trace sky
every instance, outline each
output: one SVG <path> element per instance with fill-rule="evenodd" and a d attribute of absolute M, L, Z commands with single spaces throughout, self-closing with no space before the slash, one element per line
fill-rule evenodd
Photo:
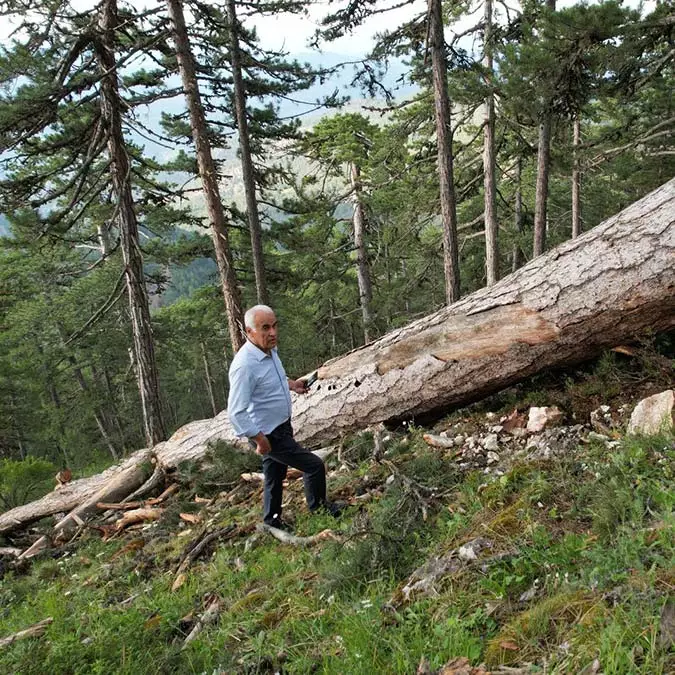
<path fill-rule="evenodd" d="M 270 49 L 283 49 L 292 54 L 302 54 L 310 50 L 308 42 L 318 27 L 320 18 L 345 3 L 335 2 L 330 3 L 326 0 L 314 0 L 307 17 L 285 14 L 259 19 L 254 22 L 263 45 Z M 363 56 L 369 51 L 375 34 L 389 27 L 395 26 L 412 17 L 425 11 L 427 4 L 426 0 L 413 0 L 411 5 L 377 16 L 356 29 L 349 35 L 324 46 L 324 51 L 355 57 Z M 7 17 L 3 16 L 0 19 L 0 40 L 5 41 L 12 28 Z M 96 5 L 95 0 L 72 0 L 72 6 L 84 9 Z M 462 20 L 455 30 L 460 31 L 476 22 L 477 12 L 472 16 Z M 158 0 L 137 0 L 133 3 L 136 7 L 156 5 Z M 382 7 L 399 4 L 399 0 L 382 0 L 377 5 Z M 558 0 L 558 8 L 575 4 L 576 0 Z M 657 2 L 653 0 L 644 3 L 644 11 L 651 11 Z M 634 7 L 638 7 L 638 0 L 626 0 L 623 4 Z M 513 7 L 517 6 L 517 0 L 508 0 L 508 4 Z M 494 7 L 500 7 L 498 2 Z M 474 4 L 480 6 L 479 1 Z"/>

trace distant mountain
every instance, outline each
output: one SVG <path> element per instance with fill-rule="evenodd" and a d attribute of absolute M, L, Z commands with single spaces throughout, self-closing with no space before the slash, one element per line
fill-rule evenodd
<path fill-rule="evenodd" d="M 352 112 L 359 109 L 358 102 L 364 94 L 353 82 L 358 68 L 353 56 L 327 52 L 304 52 L 289 55 L 288 59 L 306 63 L 316 70 L 334 68 L 342 64 L 347 64 L 325 80 L 316 84 L 308 89 L 293 95 L 293 100 L 283 100 L 280 105 L 280 115 L 287 117 L 298 115 L 303 121 L 303 125 L 311 125 L 330 112 L 324 109 L 315 110 L 317 102 L 330 95 L 337 89 L 340 96 L 349 96 L 351 101 L 345 109 Z M 171 99 L 166 99 L 146 107 L 144 111 L 137 113 L 138 119 L 145 127 L 161 133 L 161 113 L 178 114 L 185 110 L 185 100 L 181 94 Z M 390 63 L 386 74 L 381 83 L 399 98 L 409 95 L 416 89 L 409 85 L 401 85 L 402 78 L 407 69 L 401 60 L 395 60 Z M 177 150 L 168 143 L 158 143 L 150 139 L 140 131 L 132 134 L 134 141 L 143 146 L 160 161 L 168 159 Z M 222 153 L 221 158 L 234 158 L 236 154 L 236 140 L 233 139 L 231 149 Z M 168 86 L 181 86 L 177 76 Z"/>

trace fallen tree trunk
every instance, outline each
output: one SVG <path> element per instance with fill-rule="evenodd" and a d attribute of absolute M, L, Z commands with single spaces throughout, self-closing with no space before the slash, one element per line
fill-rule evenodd
<path fill-rule="evenodd" d="M 648 329 L 665 330 L 675 326 L 675 179 L 590 231 L 537 258 L 498 283 L 350 353 L 328 362 L 319 369 L 319 380 L 311 395 L 295 403 L 294 423 L 299 437 L 309 445 L 336 438 L 340 434 L 379 422 L 411 419 L 477 400 L 544 369 L 583 361 Z"/>
<path fill-rule="evenodd" d="M 78 528 L 82 526 L 88 518 L 102 510 L 97 504 L 108 501 L 118 501 L 141 486 L 147 479 L 151 472 L 153 454 L 148 449 L 134 455 L 135 461 L 131 463 L 123 470 L 115 474 L 92 496 L 84 500 L 56 524 L 50 537 L 43 536 L 19 557 L 28 558 L 51 545 L 51 539 L 57 539 L 62 542 L 66 540 L 74 534 Z"/>
<path fill-rule="evenodd" d="M 320 379 L 306 396 L 295 397 L 293 423 L 298 440 L 312 447 L 331 441 L 347 433 L 383 422 L 411 419 L 474 401 L 544 369 L 583 361 L 648 329 L 663 330 L 675 327 L 675 178 L 631 206 L 581 236 L 537 258 L 490 288 L 485 288 L 452 305 L 325 364 L 319 370 Z M 247 447 L 236 438 L 224 410 L 216 418 L 192 422 L 152 449 L 161 465 L 167 468 L 203 456 L 209 443 L 220 440 Z M 123 469 L 115 466 L 102 475 L 71 483 L 38 501 L 0 515 L 0 535 L 47 515 L 75 508 Z M 139 463 L 138 452 L 124 466 Z"/>

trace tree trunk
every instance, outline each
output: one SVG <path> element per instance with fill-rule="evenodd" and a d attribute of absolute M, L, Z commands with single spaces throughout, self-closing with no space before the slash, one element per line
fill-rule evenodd
<path fill-rule="evenodd" d="M 365 239 L 365 219 L 362 189 L 360 178 L 360 169 L 355 163 L 351 163 L 350 169 L 351 185 L 353 193 L 353 216 L 352 220 L 354 236 L 354 242 L 357 258 L 357 276 L 363 325 L 364 339 L 365 345 L 371 341 L 373 319 L 371 306 L 372 302 L 372 290 Z"/>
<path fill-rule="evenodd" d="M 539 257 L 494 285 L 337 359 L 327 362 L 319 371 L 320 379 L 306 396 L 295 397 L 293 422 L 298 440 L 311 447 L 377 423 L 442 415 L 449 409 L 486 396 L 542 370 L 583 361 L 648 329 L 669 330 L 675 325 L 675 178 L 665 185 L 597 227 Z M 104 474 L 76 481 L 34 503 L 0 514 L 0 535 L 48 514 L 71 509 L 148 454 L 143 451 L 132 456 L 123 467 L 113 467 Z M 220 440 L 244 446 L 236 437 L 224 411 L 212 419 L 192 422 L 178 430 L 171 439 L 154 448 L 159 462 L 166 468 L 204 456 L 209 443 Z"/>
<path fill-rule="evenodd" d="M 539 128 L 535 205 L 534 224 L 533 257 L 541 255 L 546 247 L 547 207 L 550 160 L 551 119 L 550 113 L 545 112 Z"/>
<path fill-rule="evenodd" d="M 93 515 L 103 510 L 98 505 L 98 503 L 108 503 L 120 501 L 142 485 L 151 475 L 151 463 L 152 455 L 150 451 L 143 450 L 133 456 L 132 461 L 128 461 L 125 466 L 103 483 L 99 485 L 98 489 L 91 490 L 74 504 L 71 511 L 56 524 L 49 537 L 45 536 L 40 539 L 21 555 L 19 559 L 30 557 L 44 548 L 49 547 L 51 539 L 62 541 L 69 539 L 84 522 Z"/>
<path fill-rule="evenodd" d="M 126 452 L 126 435 L 121 422 L 119 412 L 115 398 L 115 393 L 107 366 L 103 365 L 103 380 L 105 384 L 105 389 L 107 397 L 107 403 L 112 421 L 114 427 L 117 433 L 123 453 Z"/>
<path fill-rule="evenodd" d="M 573 146 L 573 153 L 574 157 L 573 162 L 572 185 L 572 239 L 580 236 L 582 223 L 581 218 L 581 181 L 580 160 L 579 156 L 581 141 L 581 125 L 579 113 L 574 117 Z"/>
<path fill-rule="evenodd" d="M 22 461 L 26 458 L 25 443 L 24 445 L 23 434 L 18 419 L 18 415 L 14 412 L 10 417 L 12 423 L 15 431 L 17 444 L 20 458 Z M 10 397 L 11 407 L 14 411 L 18 411 L 18 406 L 15 392 L 11 389 Z"/>
<path fill-rule="evenodd" d="M 205 374 L 205 380 L 210 401 L 214 417 L 218 414 L 218 410 L 216 404 L 212 381 L 212 379 L 205 343 L 200 340 L 200 345 L 201 351 Z"/>
<path fill-rule="evenodd" d="M 487 286 L 491 286 L 499 280 L 499 263 L 498 230 L 496 207 L 495 116 L 495 106 L 494 95 L 491 89 L 493 85 L 492 28 L 492 0 L 485 0 L 484 59 L 484 66 L 487 79 L 486 83 L 490 90 L 485 100 L 485 114 L 483 130 L 484 211 Z"/>
<path fill-rule="evenodd" d="M 235 0 L 228 0 L 227 9 L 230 32 L 230 51 L 233 83 L 234 103 L 237 123 L 243 180 L 245 191 L 247 214 L 249 225 L 253 258 L 257 297 L 258 302 L 262 304 L 269 304 L 269 295 L 267 290 L 262 241 L 262 231 L 259 219 L 258 206 L 256 196 L 256 183 L 255 179 L 249 139 L 248 121 L 246 110 L 246 93 L 243 82 L 237 18 Z"/>
<path fill-rule="evenodd" d="M 119 455 L 111 439 L 106 426 L 103 414 L 100 410 L 95 408 L 93 411 L 94 418 L 98 429 L 104 442 L 108 448 L 114 460 L 118 462 Z M 86 395 L 89 393 L 89 387 L 81 370 L 77 365 L 77 361 L 73 355 L 68 355 L 67 360 L 73 368 L 74 376 L 82 392 Z"/>
<path fill-rule="evenodd" d="M 199 172 L 202 183 L 212 234 L 226 310 L 231 343 L 235 352 L 244 344 L 245 338 L 241 298 L 235 275 L 224 211 L 221 203 L 218 184 L 218 176 L 209 141 L 207 125 L 196 75 L 194 60 L 190 46 L 181 0 L 167 0 L 168 7 L 173 27 L 177 59 L 191 122 Z"/>
<path fill-rule="evenodd" d="M 546 247 L 547 207 L 549 180 L 551 146 L 552 113 L 549 108 L 549 101 L 544 101 L 539 128 L 535 203 L 534 226 L 533 257 L 541 255 Z M 546 0 L 546 5 L 549 9 L 554 11 L 556 7 L 556 0 Z"/>
<path fill-rule="evenodd" d="M 114 49 L 114 32 L 118 23 L 116 0 L 104 0 L 100 10 L 99 25 L 101 40 L 98 44 L 98 58 L 102 73 L 100 93 L 102 115 L 107 128 L 113 190 L 117 203 L 117 216 L 129 303 L 141 403 L 146 441 L 149 447 L 164 439 L 166 434 L 162 417 L 157 370 L 143 267 L 143 261 L 138 239 L 138 225 L 134 209 L 130 178 L 130 165 L 123 138 L 116 64 Z"/>
<path fill-rule="evenodd" d="M 514 243 L 513 250 L 512 272 L 518 270 L 523 264 L 523 254 L 520 243 L 523 232 L 522 192 L 521 174 L 522 168 L 522 161 L 519 156 L 516 160 L 515 171 L 515 180 L 516 184 L 514 200 L 514 229 L 518 240 Z"/>
<path fill-rule="evenodd" d="M 460 298 L 460 278 L 457 230 L 456 197 L 454 187 L 451 112 L 447 81 L 447 64 L 443 26 L 441 0 L 429 0 L 429 45 L 431 54 L 438 153 L 438 165 L 440 188 L 440 198 L 443 232 L 444 269 L 446 300 L 449 305 Z"/>

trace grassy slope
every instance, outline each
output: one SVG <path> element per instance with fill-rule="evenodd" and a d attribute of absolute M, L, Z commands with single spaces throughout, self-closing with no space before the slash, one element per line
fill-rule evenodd
<path fill-rule="evenodd" d="M 0 673 L 310 673 L 414 673 L 423 656 L 436 669 L 457 655 L 492 666 L 532 664 L 531 672 L 578 673 L 598 659 L 602 673 L 674 673 L 675 657 L 662 638 L 661 613 L 675 586 L 673 520 L 673 437 L 623 440 L 610 451 L 604 443 L 577 444 L 574 449 L 545 458 L 502 457 L 499 471 L 460 471 L 454 451 L 431 450 L 421 441 L 421 430 L 413 429 L 390 440 L 387 458 L 400 473 L 417 481 L 416 492 L 401 479 L 388 480 L 392 466 L 371 463 L 369 436 L 353 439 L 342 453 L 349 466 L 334 472 L 330 488 L 355 502 L 337 526 L 328 516 L 310 518 L 303 507 L 301 481 L 291 482 L 289 511 L 298 534 L 312 534 L 331 526 L 343 535 L 339 543 L 325 542 L 307 550 L 283 545 L 267 536 L 249 533 L 259 513 L 259 489 L 248 485 L 207 507 L 193 504 L 192 496 L 228 491 L 244 466 L 225 449 L 218 449 L 210 472 L 185 466 L 180 501 L 168 504 L 160 523 L 104 543 L 92 532 L 61 558 L 39 560 L 21 571 L 8 572 L 0 583 L 0 638 L 49 616 L 55 619 L 43 638 L 22 641 L 0 651 Z M 485 409 L 552 398 L 578 415 L 599 392 L 616 402 L 635 394 L 635 372 L 627 379 L 611 356 L 591 376 L 541 391 L 515 391 L 445 420 L 439 427 L 471 432 L 485 426 Z M 490 543 L 478 556 L 487 562 L 459 565 L 435 585 L 434 593 L 404 602 L 400 591 L 411 572 L 431 556 L 446 554 L 478 536 Z M 200 529 L 179 538 L 179 512 L 200 510 L 210 529 L 236 522 L 243 533 L 214 547 L 190 568 L 185 584 L 170 592 L 180 554 Z M 181 652 L 183 638 L 214 593 L 223 600 L 221 618 Z M 425 486 L 436 488 L 424 521 L 420 500 Z"/>

